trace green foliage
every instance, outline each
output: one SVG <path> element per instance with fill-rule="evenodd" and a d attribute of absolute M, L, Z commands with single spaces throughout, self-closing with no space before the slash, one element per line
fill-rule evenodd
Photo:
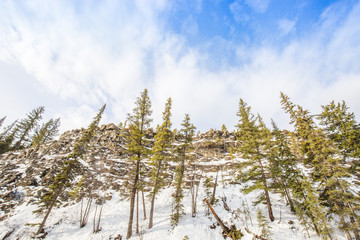
<path fill-rule="evenodd" d="M 28 117 L 21 120 L 17 123 L 16 128 L 17 130 L 15 134 L 15 137 L 18 141 L 14 144 L 13 149 L 15 150 L 23 148 L 27 146 L 31 140 L 29 137 L 32 130 L 37 126 L 39 121 L 42 119 L 42 115 L 45 109 L 41 106 L 31 111 L 27 116 Z"/>
<path fill-rule="evenodd" d="M 31 146 L 35 146 L 40 145 L 46 142 L 51 140 L 58 134 L 59 130 L 58 131 L 60 124 L 60 118 L 54 119 L 56 120 L 51 119 L 47 122 L 41 125 L 43 126 L 36 128 L 34 135 L 33 134 L 32 139 Z"/>
<path fill-rule="evenodd" d="M 150 117 L 152 113 L 151 108 L 151 102 L 149 98 L 147 89 L 145 88 L 140 97 L 138 97 L 135 103 L 136 105 L 133 110 L 133 114 L 129 114 L 128 119 L 129 129 L 129 133 L 127 136 L 127 145 L 128 151 L 132 157 L 133 160 L 140 160 L 140 156 L 144 157 L 150 154 L 150 151 L 144 146 L 147 141 L 145 138 L 145 130 L 149 127 L 152 120 Z"/>
<path fill-rule="evenodd" d="M 271 228 L 268 221 L 265 217 L 260 209 L 261 208 L 257 208 L 257 215 L 258 227 L 259 227 L 261 232 L 260 235 L 261 236 L 265 238 L 269 239 L 271 233 L 270 230 Z"/>
<path fill-rule="evenodd" d="M 223 132 L 228 131 L 224 123 L 222 126 L 222 130 Z"/>
<path fill-rule="evenodd" d="M 83 155 L 86 151 L 87 144 L 89 143 L 95 132 L 97 126 L 105 109 L 106 105 L 104 105 L 99 111 L 99 112 L 87 129 L 83 132 L 81 137 L 76 143 L 74 147 L 72 152 L 66 158 L 61 169 L 55 177 L 53 183 L 49 186 L 49 190 L 43 195 L 40 201 L 41 205 L 41 208 L 45 207 L 46 208 L 56 203 L 58 198 L 67 187 L 70 187 L 72 182 L 79 172 L 80 174 L 81 166 L 78 159 L 83 157 Z"/>
<path fill-rule="evenodd" d="M 239 123 L 236 125 L 237 129 L 236 133 L 238 142 L 239 142 L 237 150 L 241 153 L 245 160 L 239 165 L 241 173 L 239 177 L 243 183 L 249 183 L 243 188 L 243 192 L 247 194 L 255 190 L 262 190 L 263 192 L 259 197 L 259 201 L 254 203 L 258 203 L 264 197 L 267 202 L 269 213 L 269 217 L 273 222 L 274 218 L 272 212 L 270 198 L 268 192 L 269 190 L 267 186 L 267 175 L 269 171 L 267 161 L 267 153 L 271 137 L 270 130 L 265 125 L 260 116 L 255 117 L 251 112 L 251 108 L 240 98 L 239 106 L 239 110 L 237 114 L 239 117 Z"/>
<path fill-rule="evenodd" d="M 187 236 L 186 234 L 182 240 L 189 240 L 188 234 Z"/>
<path fill-rule="evenodd" d="M 181 216 L 184 215 L 184 208 L 182 204 L 183 194 L 183 181 L 185 170 L 185 163 L 187 159 L 189 165 L 192 158 L 189 153 L 192 148 L 192 143 L 195 131 L 195 126 L 190 123 L 190 118 L 189 114 L 185 114 L 185 118 L 182 123 L 182 127 L 176 136 L 176 140 L 178 141 L 178 144 L 174 151 L 175 159 L 174 159 L 178 164 L 175 170 L 175 186 L 176 190 L 175 190 L 173 206 L 171 217 L 171 225 L 173 229 L 178 223 Z"/>

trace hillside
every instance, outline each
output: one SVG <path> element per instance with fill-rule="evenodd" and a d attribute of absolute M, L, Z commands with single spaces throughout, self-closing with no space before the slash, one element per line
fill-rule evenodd
<path fill-rule="evenodd" d="M 190 239 L 223 239 L 221 227 L 216 225 L 216 221 L 207 208 L 203 200 L 207 195 L 208 188 L 203 184 L 207 178 L 212 177 L 211 187 L 218 171 L 218 185 L 216 191 L 216 202 L 214 209 L 227 226 L 235 225 L 244 235 L 243 239 L 252 239 L 253 235 L 245 231 L 245 226 L 254 233 L 261 234 L 256 214 L 258 208 L 266 216 L 266 205 L 262 203 L 255 207 L 252 203 L 256 197 L 256 192 L 246 195 L 241 192 L 242 183 L 236 181 L 237 170 L 236 166 L 243 160 L 239 156 L 230 157 L 230 147 L 234 147 L 236 143 L 234 134 L 226 131 L 211 130 L 205 133 L 198 134 L 194 140 L 194 148 L 192 155 L 195 159 L 195 171 L 192 166 L 186 166 L 186 188 L 184 195 L 185 216 L 181 218 L 179 225 L 172 230 L 170 224 L 170 217 L 172 205 L 172 195 L 175 191 L 172 183 L 173 177 L 173 171 L 169 171 L 166 181 L 167 187 L 160 192 L 155 203 L 154 220 L 154 225 L 152 229 L 147 228 L 148 221 L 144 219 L 141 198 L 139 206 L 140 235 L 133 234 L 132 239 L 167 239 L 182 240 L 186 235 Z M 92 180 L 85 183 L 91 189 L 92 203 L 87 224 L 84 228 L 79 228 L 79 219 L 81 208 L 81 202 L 71 196 L 72 189 L 68 188 L 61 199 L 61 205 L 53 210 L 45 227 L 47 234 L 44 239 L 115 239 L 119 234 L 125 237 L 129 215 L 129 187 L 131 183 L 128 172 L 133 167 L 128 160 L 123 137 L 119 128 L 113 124 L 99 126 L 81 162 L 83 174 Z M 32 212 L 38 209 L 36 203 L 44 190 L 48 187 L 65 158 L 71 151 L 75 142 L 81 135 L 81 128 L 63 133 L 58 140 L 52 141 L 38 147 L 7 153 L 0 156 L 0 239 L 31 239 L 37 228 L 37 223 L 41 222 L 43 214 L 38 215 Z M 314 231 L 307 231 L 300 226 L 296 216 L 292 214 L 289 208 L 279 194 L 271 193 L 275 221 L 270 223 L 271 239 L 319 239 Z M 190 192 L 191 180 L 195 176 L 199 188 L 197 203 L 198 207 L 196 217 L 191 217 L 191 196 Z M 98 212 L 102 205 L 101 231 L 93 234 L 93 219 L 96 211 Z M 334 235 L 337 240 L 346 239 L 345 235 L 337 230 L 334 225 Z M 144 189 L 147 212 L 149 210 L 148 185 Z M 153 142 L 154 132 L 150 129 L 145 136 Z M 229 211 L 225 210 L 224 201 L 229 205 Z M 175 167 L 170 163 L 170 170 Z M 149 167 L 145 165 L 145 173 Z M 81 181 L 79 176 L 75 182 Z"/>

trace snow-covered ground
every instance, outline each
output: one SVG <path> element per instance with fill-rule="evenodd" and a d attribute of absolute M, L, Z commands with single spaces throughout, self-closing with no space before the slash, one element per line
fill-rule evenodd
<path fill-rule="evenodd" d="M 177 227 L 171 230 L 170 217 L 172 205 L 172 199 L 171 195 L 174 191 L 173 187 L 166 188 L 160 192 L 155 202 L 154 225 L 152 229 L 147 228 L 148 220 L 144 220 L 141 199 L 139 206 L 140 235 L 136 235 L 134 227 L 132 239 L 157 240 L 167 239 L 182 240 L 186 236 L 192 240 L 205 239 L 218 240 L 223 239 L 220 225 L 213 229 L 209 228 L 216 221 L 212 215 L 206 215 L 207 209 L 204 204 L 205 190 L 201 182 L 199 190 L 197 217 L 191 217 L 191 196 L 189 188 L 184 191 L 184 203 L 186 215 L 182 217 Z M 101 231 L 93 234 L 93 217 L 95 213 L 95 203 L 92 207 L 88 223 L 85 227 L 79 228 L 80 203 L 54 209 L 51 214 L 46 224 L 45 230 L 48 234 L 45 239 L 64 240 L 114 239 L 120 233 L 125 240 L 129 214 L 129 199 L 122 199 L 118 192 L 112 192 L 112 199 L 105 202 L 103 209 L 103 215 L 101 219 Z M 246 226 L 253 232 L 260 234 L 256 216 L 258 206 L 267 217 L 266 205 L 253 206 L 251 202 L 256 196 L 256 192 L 246 195 L 240 191 L 240 185 L 223 184 L 220 177 L 216 195 L 219 200 L 214 209 L 227 226 L 234 224 L 244 233 L 243 240 L 250 240 L 254 236 L 244 231 Z M 303 239 L 319 239 L 313 231 L 307 233 L 299 224 L 296 218 L 278 195 L 272 194 L 272 201 L 275 221 L 269 223 L 271 228 L 271 239 L 278 240 Z M 26 205 L 26 201 L 15 208 L 10 217 L 0 222 L 0 239 L 3 239 L 6 234 L 14 229 L 13 233 L 6 239 L 29 239 L 37 229 L 38 225 L 32 225 L 41 222 L 43 215 L 38 216 L 32 212 L 37 209 L 36 205 Z M 334 229 L 334 239 L 345 240 L 345 235 Z M 220 198 L 225 195 L 231 211 L 226 211 Z M 244 211 L 247 207 L 251 215 L 247 219 L 238 211 Z M 149 210 L 149 200 L 147 202 L 147 210 Z"/>

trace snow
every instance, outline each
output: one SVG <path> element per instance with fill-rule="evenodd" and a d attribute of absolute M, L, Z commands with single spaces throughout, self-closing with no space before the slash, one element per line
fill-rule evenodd
<path fill-rule="evenodd" d="M 191 239 L 211 239 L 218 240 L 223 239 L 221 234 L 222 230 L 218 225 L 215 229 L 210 229 L 210 225 L 216 222 L 212 215 L 206 216 L 207 209 L 202 201 L 205 196 L 205 190 L 201 182 L 199 189 L 197 218 L 191 217 L 191 197 L 190 190 L 184 190 L 184 203 L 186 216 L 182 217 L 178 226 L 171 230 L 170 217 L 172 205 L 172 199 L 171 194 L 175 192 L 173 187 L 169 187 L 162 190 L 155 202 L 154 225 L 152 229 L 147 228 L 148 220 L 144 220 L 141 199 L 139 206 L 139 221 L 141 236 L 135 236 L 135 219 L 132 239 L 157 240 L 164 239 L 182 240 L 186 235 Z M 78 240 L 99 239 L 113 239 L 119 234 L 126 236 L 129 211 L 129 199 L 124 199 L 116 192 L 107 192 L 112 195 L 112 199 L 104 203 L 103 210 L 103 215 L 101 219 L 101 231 L 95 235 L 92 231 L 93 219 L 95 212 L 95 203 L 92 207 L 88 223 L 84 228 L 79 228 L 80 202 L 53 210 L 46 224 L 45 230 L 48 234 L 45 239 L 62 240 L 74 239 Z M 245 231 L 244 227 L 247 226 L 252 232 L 259 233 L 256 217 L 256 211 L 257 207 L 253 206 L 250 200 L 256 197 L 256 191 L 245 196 L 240 190 L 240 185 L 222 184 L 220 183 L 217 188 L 217 197 L 226 196 L 231 211 L 227 212 L 224 208 L 221 199 L 213 208 L 227 226 L 233 224 L 244 233 L 243 240 L 250 240 L 253 236 Z M 298 239 L 319 239 L 312 230 L 309 238 L 296 218 L 278 195 L 272 194 L 273 209 L 276 220 L 270 223 L 272 235 L 271 239 L 281 240 Z M 37 216 L 33 212 L 38 206 L 24 203 L 17 206 L 7 219 L 0 222 L 0 240 L 7 232 L 16 229 L 8 239 L 29 239 L 37 229 L 38 225 L 31 225 L 41 222 L 43 215 Z M 237 209 L 243 208 L 243 202 L 246 202 L 249 208 L 252 224 L 249 220 L 245 221 L 243 216 L 236 216 Z M 346 240 L 345 235 L 335 230 L 337 240 Z M 266 205 L 262 204 L 258 206 L 267 217 Z M 148 201 L 146 206 L 148 211 L 150 206 Z M 19 193 L 25 190 L 19 189 Z M 290 220 L 295 223 L 289 224 Z"/>

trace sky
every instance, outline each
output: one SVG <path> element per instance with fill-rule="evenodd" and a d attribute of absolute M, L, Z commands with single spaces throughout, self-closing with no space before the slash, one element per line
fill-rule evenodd
<path fill-rule="evenodd" d="M 74 1 L 68 0 L 1 0 L 0 8 L 0 117 L 7 116 L 5 124 L 10 124 L 12 120 L 25 118 L 26 113 L 39 106 L 45 106 L 44 120 L 57 117 L 61 118 L 61 131 L 88 126 L 91 121 L 103 104 L 108 104 L 101 123 L 117 123 L 124 122 L 135 106 L 134 101 L 146 87 L 152 100 L 153 126 L 161 123 L 161 117 L 167 97 L 173 100 L 172 117 L 173 127 L 179 128 L 185 113 L 189 113 L 192 121 L 198 130 L 220 129 L 224 123 L 231 130 L 237 123 L 238 102 L 240 97 L 251 106 L 254 114 L 259 113 L 268 125 L 273 118 L 281 128 L 288 128 L 289 118 L 280 107 L 280 91 L 286 93 L 292 101 L 315 113 L 321 112 L 321 105 L 328 104 L 331 100 L 340 101 L 344 100 L 359 120 L 360 108 L 360 1 L 350 0 L 206 0 L 123 0 L 119 1 L 105 0 Z"/>

